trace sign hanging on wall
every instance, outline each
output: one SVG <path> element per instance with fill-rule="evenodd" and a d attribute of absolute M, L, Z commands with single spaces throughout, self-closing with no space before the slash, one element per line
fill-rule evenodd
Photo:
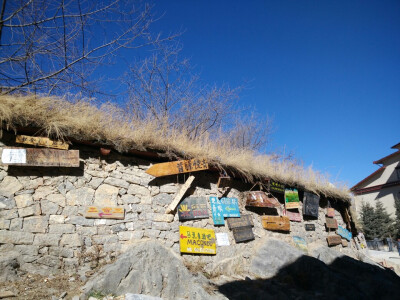
<path fill-rule="evenodd" d="M 352 233 L 343 227 L 342 226 L 338 226 L 337 233 L 337 234 L 346 239 L 349 241 L 350 241 L 352 237 Z"/>
<path fill-rule="evenodd" d="M 90 206 L 88 207 L 87 207 L 84 214 L 85 218 L 90 218 L 111 219 L 121 219 L 121 220 L 125 218 L 124 212 L 125 212 L 123 207 L 104 207 Z"/>
<path fill-rule="evenodd" d="M 277 208 L 281 206 L 279 202 L 272 194 L 268 194 L 262 191 L 251 191 L 247 194 L 246 205 L 247 206 L 260 207 Z"/>
<path fill-rule="evenodd" d="M 146 172 L 146 173 L 156 177 L 179 174 L 184 173 L 206 170 L 209 168 L 206 159 L 192 159 L 190 160 L 186 160 L 169 162 L 156 164 L 150 167 Z"/>
<path fill-rule="evenodd" d="M 219 246 L 228 246 L 230 245 L 229 238 L 227 233 L 216 233 L 216 238 L 218 247 Z"/>
<path fill-rule="evenodd" d="M 290 231 L 290 222 L 288 217 L 284 216 L 262 216 L 261 220 L 263 228 L 274 231 Z"/>
<path fill-rule="evenodd" d="M 216 254 L 216 238 L 214 230 L 210 229 L 195 228 L 193 227 L 179 226 L 180 242 L 180 252 L 185 253 L 205 254 L 209 254 L 213 255 Z"/>
<path fill-rule="evenodd" d="M 240 217 L 240 213 L 238 203 L 238 199 L 236 198 L 222 198 L 220 199 L 216 197 L 210 197 L 210 201 L 212 214 L 214 223 L 214 225 L 224 225 L 224 217 Z"/>
<path fill-rule="evenodd" d="M 334 208 L 329 207 L 328 206 L 326 215 L 329 217 L 335 217 L 335 212 Z"/>
<path fill-rule="evenodd" d="M 37 137 L 22 135 L 17 135 L 16 138 L 16 143 L 28 144 L 30 145 L 39 146 L 58 149 L 67 150 L 68 150 L 69 146 L 68 144 L 62 141 L 58 140 L 53 140 L 49 138 L 45 137 Z"/>
<path fill-rule="evenodd" d="M 234 238 L 236 243 L 243 242 L 251 240 L 254 240 L 254 235 L 251 226 L 247 226 L 243 227 L 233 228 L 232 231 Z"/>
<path fill-rule="evenodd" d="M 313 217 L 318 218 L 318 213 L 320 197 L 319 196 L 312 193 L 306 192 L 304 192 L 303 203 L 303 215 L 309 216 Z"/>
<path fill-rule="evenodd" d="M 338 228 L 338 224 L 336 219 L 332 218 L 326 217 L 326 227 L 329 229 L 336 229 Z"/>
<path fill-rule="evenodd" d="M 243 215 L 239 218 L 228 218 L 227 220 L 228 228 L 231 229 L 242 227 L 254 226 L 253 220 L 251 215 Z"/>
<path fill-rule="evenodd" d="M 52 167 L 79 167 L 79 150 L 61 150 L 42 148 L 4 148 L 0 149 L 1 155 L 1 160 L 2 164 L 7 165 L 29 166 Z"/>
<path fill-rule="evenodd" d="M 315 231 L 315 225 L 313 224 L 305 224 L 305 230 L 308 231 Z"/>
<path fill-rule="evenodd" d="M 188 197 L 179 203 L 177 210 L 178 212 L 179 220 L 190 220 L 194 219 L 209 218 L 207 206 L 207 201 L 205 197 Z"/>
<path fill-rule="evenodd" d="M 329 246 L 333 246 L 341 244 L 342 240 L 340 236 L 338 235 L 331 235 L 327 237 L 327 242 Z"/>
<path fill-rule="evenodd" d="M 284 214 L 288 217 L 290 221 L 297 222 L 301 222 L 301 216 L 299 212 L 292 212 L 288 210 L 285 209 L 284 212 Z"/>
<path fill-rule="evenodd" d="M 292 209 L 299 208 L 300 204 L 299 203 L 299 199 L 298 190 L 296 189 L 290 189 L 286 188 L 285 191 L 285 205 L 286 209 Z"/>
<path fill-rule="evenodd" d="M 270 180 L 269 187 L 271 192 L 282 193 L 283 195 L 285 191 L 285 187 L 284 184 L 282 184 L 273 180 Z"/>
<path fill-rule="evenodd" d="M 293 236 L 293 240 L 297 247 L 304 251 L 307 251 L 307 244 L 304 238 L 303 238 L 299 236 Z"/>

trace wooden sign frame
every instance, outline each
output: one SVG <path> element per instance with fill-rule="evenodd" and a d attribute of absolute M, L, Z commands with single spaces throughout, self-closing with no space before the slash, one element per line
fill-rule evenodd
<path fill-rule="evenodd" d="M 315 224 L 305 224 L 305 230 L 308 231 L 315 231 Z"/>
<path fill-rule="evenodd" d="M 342 243 L 342 240 L 340 236 L 335 234 L 336 235 L 331 235 L 327 236 L 327 240 L 328 246 L 333 246 L 338 245 Z"/>
<path fill-rule="evenodd" d="M 233 236 L 235 240 L 236 243 L 238 243 L 253 240 L 255 239 L 253 231 L 251 226 L 243 226 L 245 227 L 241 227 L 233 228 L 232 230 Z"/>
<path fill-rule="evenodd" d="M 205 197 L 188 197 L 179 203 L 179 204 L 177 208 L 178 215 L 180 221 L 185 220 L 191 220 L 198 219 L 207 218 L 209 217 L 207 204 L 207 198 Z"/>
<path fill-rule="evenodd" d="M 250 227 L 254 226 L 253 220 L 251 215 L 241 215 L 241 217 L 239 218 L 227 218 L 226 221 L 227 219 L 228 228 L 231 230 L 235 228 L 243 227 L 247 227 L 250 226 Z"/>
<path fill-rule="evenodd" d="M 330 229 L 337 229 L 338 227 L 338 223 L 336 219 L 334 218 L 332 218 L 326 217 L 326 223 L 325 223 L 327 228 Z"/>
<path fill-rule="evenodd" d="M 85 218 L 106 219 L 116 219 L 123 220 L 125 217 L 125 209 L 122 207 L 104 207 L 92 206 L 88 206 L 86 209 L 84 214 Z"/>
<path fill-rule="evenodd" d="M 149 169 L 147 169 L 146 173 L 155 177 L 159 177 L 164 176 L 180 174 L 199 171 L 206 170 L 209 168 L 207 161 L 204 159 L 192 159 L 190 160 L 186 160 L 169 162 L 156 164 L 152 165 Z"/>

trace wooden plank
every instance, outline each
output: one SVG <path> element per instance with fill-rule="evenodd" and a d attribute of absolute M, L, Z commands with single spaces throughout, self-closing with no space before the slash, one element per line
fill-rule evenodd
<path fill-rule="evenodd" d="M 285 191 L 285 208 L 288 209 L 293 209 L 298 208 L 300 207 L 298 191 L 299 190 L 295 189 L 286 188 Z"/>
<path fill-rule="evenodd" d="M 214 230 L 210 229 L 195 228 L 193 227 L 179 226 L 180 242 L 180 252 L 185 253 L 208 254 L 212 255 L 216 254 L 216 239 Z"/>
<path fill-rule="evenodd" d="M 156 164 L 151 167 L 145 172 L 153 176 L 158 177 L 177 174 L 206 170 L 209 168 L 206 159 L 192 159 L 188 160 L 169 162 Z"/>
<path fill-rule="evenodd" d="M 284 216 L 262 216 L 261 221 L 262 221 L 262 225 L 264 229 L 275 231 L 290 231 L 290 221 L 288 217 Z"/>
<path fill-rule="evenodd" d="M 1 161 L 3 165 L 33 166 L 54 167 L 79 167 L 79 150 L 60 150 L 44 148 L 14 148 L 8 147 L 6 148 L 0 149 Z"/>
<path fill-rule="evenodd" d="M 271 192 L 274 192 L 284 194 L 285 190 L 285 188 L 284 184 L 282 184 L 273 180 L 270 180 L 269 184 L 269 188 Z"/>
<path fill-rule="evenodd" d="M 188 197 L 186 198 L 180 202 L 177 209 L 180 222 L 182 220 L 190 220 L 194 219 L 209 218 L 207 204 L 207 199 L 204 197 Z"/>
<path fill-rule="evenodd" d="M 338 224 L 336 219 L 332 218 L 326 217 L 326 227 L 329 229 L 336 229 L 338 228 Z"/>
<path fill-rule="evenodd" d="M 218 178 L 217 187 L 218 188 L 224 188 L 229 187 L 229 186 L 231 182 L 231 177 L 227 176 L 221 176 Z"/>
<path fill-rule="evenodd" d="M 244 227 L 232 228 L 233 235 L 236 243 L 243 242 L 255 239 L 253 231 L 251 226 L 246 226 Z"/>
<path fill-rule="evenodd" d="M 253 220 L 251 215 L 243 215 L 239 218 L 228 218 L 227 220 L 228 228 L 231 229 L 237 228 L 241 227 L 254 226 Z"/>
<path fill-rule="evenodd" d="M 308 231 L 315 231 L 315 224 L 305 224 L 305 230 Z"/>
<path fill-rule="evenodd" d="M 284 214 L 288 217 L 290 221 L 299 222 L 301 222 L 301 215 L 298 211 L 296 212 L 292 212 L 288 210 L 285 209 L 284 212 Z"/>
<path fill-rule="evenodd" d="M 304 192 L 303 203 L 303 215 L 309 216 L 313 217 L 318 218 L 318 214 L 320 198 L 319 196 L 312 193 L 306 192 Z"/>
<path fill-rule="evenodd" d="M 331 235 L 327 237 L 327 242 L 329 246 L 333 246 L 338 245 L 342 243 L 342 240 L 340 236 L 338 235 Z"/>
<path fill-rule="evenodd" d="M 58 149 L 64 150 L 68 150 L 69 146 L 67 143 L 60 140 L 53 140 L 49 138 L 45 137 L 37 137 L 22 135 L 17 135 L 16 138 L 16 143 L 28 144 L 30 145 L 39 146 Z"/>
<path fill-rule="evenodd" d="M 179 191 L 178 191 L 170 205 L 168 207 L 166 211 L 166 214 L 173 212 L 175 210 L 181 199 L 184 195 L 194 180 L 196 178 L 193 176 L 189 176 L 189 177 L 186 181 L 181 187 Z"/>
<path fill-rule="evenodd" d="M 123 220 L 125 217 L 125 211 L 123 207 L 104 207 L 92 206 L 88 206 L 85 211 L 85 215 L 84 213 L 85 218 L 107 219 L 118 219 Z"/>

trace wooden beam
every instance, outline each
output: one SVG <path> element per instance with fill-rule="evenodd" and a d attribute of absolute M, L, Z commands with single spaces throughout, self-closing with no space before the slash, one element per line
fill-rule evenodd
<path fill-rule="evenodd" d="M 57 167 L 79 167 L 79 150 L 59 150 L 43 148 L 14 148 L 8 147 L 6 148 L 0 149 L 1 163 L 3 165 L 30 166 Z"/>
<path fill-rule="evenodd" d="M 37 137 L 22 135 L 17 135 L 16 139 L 16 143 L 29 144 L 29 145 L 40 146 L 50 148 L 60 149 L 64 150 L 68 150 L 69 146 L 67 143 L 59 140 L 53 140 L 46 137 Z"/>
<path fill-rule="evenodd" d="M 179 191 L 178 191 L 170 205 L 168 207 L 166 211 L 166 214 L 173 212 L 175 210 L 181 199 L 184 195 L 194 180 L 196 178 L 193 176 L 189 176 L 189 177 L 186 181 L 181 187 Z"/>
<path fill-rule="evenodd" d="M 151 167 L 145 172 L 153 176 L 158 177 L 177 174 L 192 172 L 204 170 L 208 169 L 208 162 L 204 159 L 193 159 L 189 160 L 177 161 L 156 164 Z"/>

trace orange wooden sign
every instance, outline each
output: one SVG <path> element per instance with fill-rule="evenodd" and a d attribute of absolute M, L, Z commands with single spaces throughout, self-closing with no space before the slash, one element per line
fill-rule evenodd
<path fill-rule="evenodd" d="M 86 208 L 85 214 L 85 218 L 90 218 L 111 219 L 124 219 L 125 217 L 124 212 L 125 214 L 124 208 L 120 207 L 104 207 L 90 206 Z"/>
<path fill-rule="evenodd" d="M 184 173 L 199 171 L 208 169 L 208 162 L 204 159 L 193 159 L 189 160 L 177 161 L 156 164 L 151 167 L 145 172 L 153 176 L 158 177 L 177 174 Z"/>
<path fill-rule="evenodd" d="M 284 216 L 262 216 L 261 221 L 262 221 L 262 225 L 264 229 L 275 231 L 290 231 L 290 222 L 288 217 Z"/>
<path fill-rule="evenodd" d="M 23 135 L 18 135 L 16 138 L 16 143 L 28 144 L 30 145 L 39 146 L 58 149 L 67 150 L 68 150 L 69 146 L 68 144 L 62 141 L 58 140 L 52 140 L 46 137 L 35 137 Z"/>

